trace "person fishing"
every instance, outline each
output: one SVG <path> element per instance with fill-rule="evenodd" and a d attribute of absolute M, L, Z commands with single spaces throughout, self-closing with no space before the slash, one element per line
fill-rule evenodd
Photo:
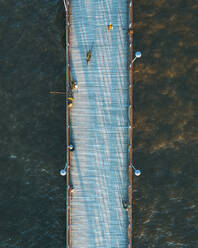
<path fill-rule="evenodd" d="M 128 34 L 131 35 L 133 35 L 134 32 L 131 26 L 128 30 Z"/>
<path fill-rule="evenodd" d="M 127 212 L 129 208 L 130 207 L 130 203 L 125 200 L 122 200 L 123 207 Z"/>
<path fill-rule="evenodd" d="M 69 146 L 68 144 L 68 148 L 70 151 L 74 151 L 74 147 L 71 143 Z"/>
<path fill-rule="evenodd" d="M 128 33 L 129 35 L 133 35 L 134 31 L 133 30 L 132 24 L 129 25 Z"/>
<path fill-rule="evenodd" d="M 72 107 L 73 102 L 74 98 L 72 97 L 68 97 L 68 107 Z"/>
<path fill-rule="evenodd" d="M 75 80 L 71 80 L 70 82 L 70 86 L 72 90 L 77 89 L 78 89 L 78 86 L 76 81 Z"/>

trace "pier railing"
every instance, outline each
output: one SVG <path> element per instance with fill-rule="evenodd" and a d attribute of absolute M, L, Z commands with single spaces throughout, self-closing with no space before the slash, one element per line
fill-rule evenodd
<path fill-rule="evenodd" d="M 132 200 L 133 202 L 132 195 L 132 182 L 133 170 L 131 164 L 132 166 L 133 154 L 133 1 L 131 0 L 129 2 L 129 27 L 131 31 L 132 32 L 128 32 L 129 38 L 129 157 L 128 172 L 129 180 L 128 195 L 130 207 L 129 206 L 128 214 L 129 222 L 128 231 L 129 247 L 131 248 L 133 244 L 132 241 L 132 232 L 133 228 L 132 223 L 132 213 L 133 215 L 132 208 Z"/>
<path fill-rule="evenodd" d="M 68 95 L 69 91 L 70 73 L 70 51 L 69 53 L 70 47 L 70 0 L 63 0 L 65 8 L 66 17 L 66 21 L 65 23 L 66 27 L 65 29 L 66 31 L 65 35 L 66 35 L 65 39 L 66 39 L 65 43 L 66 45 L 65 50 L 66 48 L 66 107 L 66 157 L 66 206 L 66 248 L 72 247 L 71 246 L 71 234 L 70 230 L 71 224 L 71 199 L 70 174 L 70 165 L 71 167 L 70 160 L 70 152 L 69 148 L 70 140 L 70 109 L 68 106 Z"/>

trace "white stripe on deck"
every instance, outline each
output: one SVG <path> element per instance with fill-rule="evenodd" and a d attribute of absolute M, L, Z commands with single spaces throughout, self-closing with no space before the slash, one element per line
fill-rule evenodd
<path fill-rule="evenodd" d="M 128 121 L 128 80 L 127 57 L 128 49 L 127 32 L 128 14 L 127 5 L 128 1 L 112 0 L 71 0 L 71 7 L 72 14 L 71 19 L 71 61 L 70 61 L 73 78 L 78 82 L 79 90 L 75 92 L 73 105 L 71 115 L 72 139 L 75 149 L 72 153 L 72 162 L 71 179 L 75 190 L 72 194 L 71 227 L 71 232 L 72 248 L 126 248 L 128 243 L 128 227 L 127 212 L 123 209 L 122 200 L 127 198 L 127 183 Z M 87 67 L 86 58 L 87 51 L 92 48 L 92 54 L 91 61 Z M 114 29 L 108 33 L 107 25 L 112 22 Z"/>

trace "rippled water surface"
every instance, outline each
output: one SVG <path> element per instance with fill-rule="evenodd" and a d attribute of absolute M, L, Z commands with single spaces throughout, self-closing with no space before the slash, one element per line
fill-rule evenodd
<path fill-rule="evenodd" d="M 0 162 L 1 166 L 0 175 L 0 218 L 1 222 L 0 233 L 0 248 L 58 248 L 65 247 L 65 205 L 64 178 L 59 176 L 59 170 L 64 164 L 65 124 L 64 115 L 64 96 L 51 96 L 47 93 L 52 90 L 64 90 L 65 86 L 64 27 L 64 11 L 62 1 L 1 0 L 0 17 L 1 22 L 0 35 L 1 40 L 0 95 Z M 197 60 L 196 56 L 198 43 L 196 33 L 197 18 L 196 13 L 198 6 L 195 1 L 143 0 L 134 2 L 135 32 L 135 49 L 143 51 L 143 57 L 135 63 L 134 84 L 135 123 L 134 136 L 134 158 L 136 167 L 142 168 L 142 176 L 134 179 L 134 248 L 182 247 L 193 248 L 198 247 L 198 165 L 198 135 L 197 131 L 198 121 L 197 109 L 198 103 L 198 91 L 196 73 Z"/>

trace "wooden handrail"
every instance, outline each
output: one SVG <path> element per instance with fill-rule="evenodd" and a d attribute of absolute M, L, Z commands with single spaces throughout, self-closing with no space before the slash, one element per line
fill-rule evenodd
<path fill-rule="evenodd" d="M 70 153 L 69 147 L 70 137 L 70 109 L 68 106 L 68 94 L 69 90 L 70 74 L 70 58 L 69 54 L 70 44 L 70 1 L 68 0 L 64 1 L 64 2 L 66 13 L 66 63 L 66 107 L 66 156 L 67 169 L 66 184 L 66 248 L 69 248 L 71 243 L 70 230 L 71 230 L 70 215 L 71 211 L 70 196 Z"/>

